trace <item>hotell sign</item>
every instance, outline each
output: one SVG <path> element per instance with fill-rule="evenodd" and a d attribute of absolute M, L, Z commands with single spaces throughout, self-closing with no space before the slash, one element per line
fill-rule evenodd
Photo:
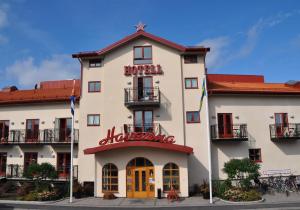
<path fill-rule="evenodd" d="M 129 66 L 124 66 L 124 75 L 128 76 L 137 75 L 162 75 L 163 73 L 161 66 L 159 64 L 157 65 L 143 65 L 133 66 L 127 65 Z"/>
<path fill-rule="evenodd" d="M 111 130 L 109 129 L 108 128 L 107 137 L 99 141 L 99 145 L 105 145 L 109 144 L 118 143 L 129 141 L 150 141 L 163 143 L 174 144 L 175 142 L 175 138 L 174 136 L 158 135 L 153 134 L 155 133 L 149 132 L 133 132 L 122 134 L 124 133 L 115 134 L 115 128 L 114 126 Z"/>

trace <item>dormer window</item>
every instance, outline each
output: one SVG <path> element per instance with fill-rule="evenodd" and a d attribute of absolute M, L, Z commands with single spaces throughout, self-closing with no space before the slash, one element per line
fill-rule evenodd
<path fill-rule="evenodd" d="M 152 46 L 135 46 L 134 49 L 134 64 L 151 64 L 152 62 Z"/>
<path fill-rule="evenodd" d="M 89 61 L 89 66 L 90 68 L 101 67 L 102 65 L 102 59 L 92 59 L 90 60 Z"/>
<path fill-rule="evenodd" d="M 194 63 L 198 63 L 198 56 L 196 55 L 184 55 L 184 63 L 187 64 Z"/>

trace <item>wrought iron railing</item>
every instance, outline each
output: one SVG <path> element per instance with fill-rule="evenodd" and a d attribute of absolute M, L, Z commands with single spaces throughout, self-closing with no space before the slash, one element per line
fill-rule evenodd
<path fill-rule="evenodd" d="M 283 124 L 272 124 L 268 127 L 270 127 L 270 135 L 271 139 L 300 139 L 300 123 L 287 123 Z"/>
<path fill-rule="evenodd" d="M 145 124 L 141 125 L 135 124 L 124 124 L 124 131 L 125 133 L 138 132 L 150 132 L 155 134 L 156 135 L 161 134 L 161 127 L 159 123 L 154 123 L 150 124 Z"/>
<path fill-rule="evenodd" d="M 69 179 L 70 177 L 70 165 L 66 165 L 68 166 L 58 166 L 57 169 L 58 178 L 61 179 Z M 73 176 L 74 178 L 78 178 L 78 165 L 74 165 L 73 168 Z"/>
<path fill-rule="evenodd" d="M 248 140 L 248 137 L 247 124 L 235 124 L 227 126 L 219 125 L 215 124 L 217 125 L 211 125 L 211 139 L 214 140 L 222 139 L 227 140 Z"/>
<path fill-rule="evenodd" d="M 22 178 L 23 176 L 23 171 L 24 167 L 20 165 L 16 164 L 10 164 L 8 165 L 7 166 L 6 173 L 6 177 L 9 178 Z"/>
<path fill-rule="evenodd" d="M 1 138 L 0 140 L 0 144 L 11 143 L 16 144 L 21 143 L 19 144 L 26 143 L 70 143 L 71 141 L 71 129 L 48 129 L 40 130 L 33 132 L 31 130 L 21 129 L 16 129 L 14 130 L 10 130 L 9 132 L 9 136 L 5 138 Z M 79 138 L 79 129 L 74 129 L 74 142 L 78 144 Z"/>
<path fill-rule="evenodd" d="M 149 105 L 150 104 L 156 104 L 156 105 L 160 103 L 160 91 L 158 87 L 154 87 L 152 88 L 126 88 L 124 89 L 125 93 L 125 104 L 127 105 L 134 104 L 138 104 L 140 105 L 145 104 Z"/>
<path fill-rule="evenodd" d="M 24 178 L 23 176 L 24 170 L 24 166 L 16 164 L 8 164 L 6 168 L 6 174 L 2 176 L 6 176 L 8 178 Z M 57 167 L 57 171 L 58 179 L 69 179 L 70 177 L 70 165 L 68 166 L 61 166 Z M 74 165 L 73 168 L 73 176 L 74 178 L 78 178 L 78 165 Z"/>

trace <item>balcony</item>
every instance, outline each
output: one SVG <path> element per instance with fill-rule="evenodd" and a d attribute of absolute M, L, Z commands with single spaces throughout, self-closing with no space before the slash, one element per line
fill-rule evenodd
<path fill-rule="evenodd" d="M 137 125 L 131 124 L 124 124 L 124 131 L 125 133 L 138 132 L 150 132 L 155 134 L 156 135 L 161 134 L 161 127 L 159 123 L 154 123 L 152 124 Z"/>
<path fill-rule="evenodd" d="M 30 130 L 23 129 L 19 129 L 17 130 L 11 130 L 9 131 L 9 135 L 6 137 L 1 138 L 0 143 L 1 144 L 58 144 L 56 145 L 70 144 L 71 142 L 71 129 L 50 129 L 38 130 L 37 132 L 33 132 Z M 74 143 L 77 144 L 79 140 L 79 129 L 74 129 Z"/>
<path fill-rule="evenodd" d="M 125 97 L 124 103 L 127 108 L 133 108 L 143 106 L 159 107 L 160 105 L 160 91 L 158 87 L 153 87 L 155 88 L 142 88 L 144 89 L 136 88 L 126 88 L 124 89 L 125 93 L 124 95 Z"/>
<path fill-rule="evenodd" d="M 272 141 L 279 141 L 292 140 L 296 140 L 300 139 L 300 123 L 289 123 L 287 124 L 272 124 L 268 127 L 270 127 L 270 136 Z"/>
<path fill-rule="evenodd" d="M 226 126 L 225 127 L 222 125 L 211 125 L 211 137 L 212 141 L 217 142 L 225 142 L 229 141 L 233 142 L 248 141 L 248 135 L 247 128 L 247 124 L 232 124 L 234 125 Z"/>
<path fill-rule="evenodd" d="M 2 174 L 2 177 L 5 177 L 11 179 L 26 179 L 23 177 L 24 167 L 25 166 L 14 164 L 8 164 L 6 170 L 6 175 Z M 57 167 L 58 180 L 67 180 L 70 178 L 69 169 L 70 171 L 70 166 L 60 166 L 62 167 Z M 79 166 L 75 165 L 73 167 L 73 176 L 76 180 L 78 177 L 78 167 Z M 1 178 L 1 174 L 0 176 Z"/>

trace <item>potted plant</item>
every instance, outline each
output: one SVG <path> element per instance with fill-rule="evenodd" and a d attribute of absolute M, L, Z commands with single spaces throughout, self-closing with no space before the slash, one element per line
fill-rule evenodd
<path fill-rule="evenodd" d="M 200 191 L 204 199 L 208 199 L 210 198 L 209 183 L 208 185 L 207 181 L 204 180 L 202 185 L 200 187 Z"/>

